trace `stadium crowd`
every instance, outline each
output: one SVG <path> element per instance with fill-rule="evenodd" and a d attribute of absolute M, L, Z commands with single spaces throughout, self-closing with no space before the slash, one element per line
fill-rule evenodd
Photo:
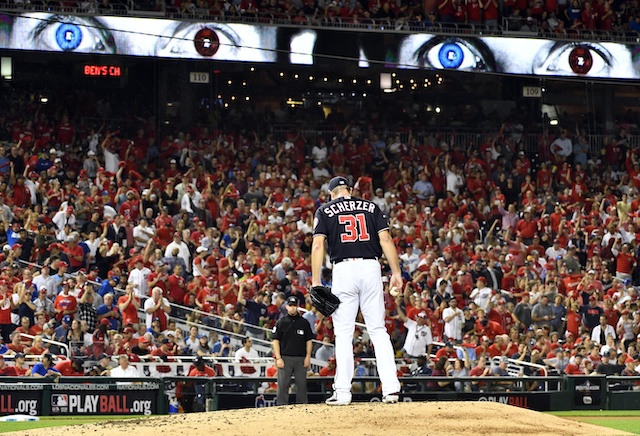
<path fill-rule="evenodd" d="M 265 332 L 284 314 L 286 297 L 297 296 L 322 346 L 315 353 L 320 360 L 331 362 L 332 320 L 317 313 L 307 298 L 314 210 L 328 199 L 327 182 L 335 173 L 351 177 L 355 195 L 371 199 L 389 216 L 390 228 L 400 254 L 406 286 L 395 298 L 385 289 L 386 323 L 399 357 L 416 360 L 419 374 L 505 374 L 506 359 L 493 369 L 487 360 L 496 357 L 537 363 L 556 373 L 637 375 L 640 317 L 637 305 L 640 180 L 640 155 L 629 146 L 630 133 L 620 128 L 598 155 L 591 154 L 588 135 L 578 129 L 560 129 L 556 135 L 541 135 L 537 154 L 528 155 L 506 125 L 473 144 L 446 143 L 456 137 L 420 136 L 376 133 L 367 125 L 347 122 L 334 134 L 309 137 L 296 130 L 279 142 L 268 133 L 250 133 L 242 129 L 209 130 L 195 125 L 188 133 L 176 132 L 159 137 L 154 124 L 141 121 L 134 134 L 74 122 L 66 115 L 48 115 L 27 104 L 21 113 L 0 115 L 0 137 L 8 140 L 0 150 L 0 207 L 4 244 L 0 258 L 0 326 L 5 352 L 17 356 L 58 354 L 60 350 L 42 340 L 50 339 L 68 344 L 75 358 L 98 360 L 124 354 L 131 360 L 177 355 L 257 357 L 250 338 L 265 338 Z M 233 351 L 228 336 L 202 335 L 197 326 L 206 325 L 244 336 L 242 348 Z M 373 356 L 364 331 L 356 330 L 353 350 L 359 359 Z M 451 383 L 435 383 L 434 389 L 466 389 Z M 193 326 L 188 333 L 176 327 L 176 318 Z M 445 344 L 429 362 L 434 340 Z M 331 284 L 330 264 L 322 281 Z"/>
<path fill-rule="evenodd" d="M 226 20 L 250 19 L 264 21 L 276 19 L 289 21 L 299 26 L 336 23 L 363 26 L 376 24 L 382 26 L 392 23 L 391 28 L 416 30 L 431 28 L 435 26 L 484 26 L 491 29 L 500 29 L 559 35 L 576 34 L 585 31 L 621 32 L 634 37 L 640 33 L 637 5 L 633 1 L 541 0 L 426 0 L 419 2 L 408 0 L 385 1 L 381 0 L 360 1 L 312 0 L 164 0 L 137 0 L 130 2 L 122 0 L 68 0 L 60 1 L 38 0 L 24 0 L 10 5 L 12 9 L 37 10 L 48 10 L 54 6 L 66 11 L 74 11 L 96 14 L 117 14 L 129 9 L 144 10 L 177 14 L 185 18 L 200 18 L 219 17 Z"/>

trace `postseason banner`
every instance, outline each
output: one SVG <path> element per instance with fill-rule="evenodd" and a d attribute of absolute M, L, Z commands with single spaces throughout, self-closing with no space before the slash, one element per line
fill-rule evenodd
<path fill-rule="evenodd" d="M 356 65 L 365 68 L 375 65 L 395 69 L 450 70 L 540 76 L 570 76 L 586 78 L 640 79 L 640 46 L 620 43 L 552 40 L 513 36 L 470 36 L 466 37 L 434 35 L 428 32 L 360 31 L 356 30 L 299 28 L 217 22 L 198 22 L 161 19 L 105 16 L 76 16 L 45 13 L 27 13 L 15 16 L 0 15 L 0 49 L 5 49 L 109 55 L 123 55 L 207 60 L 330 66 L 335 63 Z"/>

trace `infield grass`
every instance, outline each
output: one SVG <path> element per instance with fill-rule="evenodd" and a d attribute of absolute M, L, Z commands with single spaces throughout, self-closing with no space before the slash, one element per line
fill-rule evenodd
<path fill-rule="evenodd" d="M 66 426 L 70 425 L 89 424 L 115 420 L 136 419 L 144 418 L 147 416 L 115 415 L 110 416 L 87 416 L 67 417 L 41 417 L 39 421 L 15 422 L 0 422 L 0 433 L 13 432 L 43 428 Z"/>
<path fill-rule="evenodd" d="M 549 414 L 574 420 L 632 433 L 640 434 L 640 411 L 636 410 L 583 410 L 581 411 L 571 411 L 549 412 Z"/>

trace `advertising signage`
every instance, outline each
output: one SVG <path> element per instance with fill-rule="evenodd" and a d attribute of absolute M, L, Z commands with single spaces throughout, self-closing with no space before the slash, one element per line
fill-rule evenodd
<path fill-rule="evenodd" d="M 52 415 L 98 414 L 102 415 L 119 414 L 135 414 L 148 415 L 157 413 L 158 409 L 157 402 L 157 391 L 160 386 L 156 383 L 130 384 L 119 383 L 114 387 L 103 384 L 59 384 L 52 386 L 52 391 L 49 395 Z"/>
<path fill-rule="evenodd" d="M 43 394 L 42 385 L 26 385 L 6 384 L 2 383 L 0 387 L 0 416 L 16 414 L 21 414 L 35 416 L 42 414 L 42 402 L 41 398 Z"/>
<path fill-rule="evenodd" d="M 16 16 L 2 15 L 0 19 L 7 24 L 0 31 L 0 49 L 26 50 L 107 55 L 122 55 L 186 59 L 327 66 L 336 63 L 350 64 L 365 68 L 376 65 L 396 69 L 452 70 L 485 73 L 592 78 L 640 79 L 640 57 L 636 56 L 637 47 L 621 43 L 581 41 L 567 41 L 507 36 L 442 36 L 426 32 L 362 31 L 355 30 L 299 28 L 216 22 L 200 22 L 160 19 L 108 16 L 85 17 L 44 13 L 25 13 Z"/>

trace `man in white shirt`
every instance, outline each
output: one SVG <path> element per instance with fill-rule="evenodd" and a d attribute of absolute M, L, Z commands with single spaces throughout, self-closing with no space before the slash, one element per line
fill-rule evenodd
<path fill-rule="evenodd" d="M 164 255 L 166 259 L 167 258 L 172 256 L 172 252 L 174 248 L 179 248 L 178 257 L 183 259 L 187 270 L 190 272 L 191 265 L 190 258 L 190 252 L 187 244 L 182 241 L 182 235 L 178 232 L 174 232 L 173 237 L 173 241 L 167 245 Z"/>
<path fill-rule="evenodd" d="M 450 158 L 448 153 L 445 159 L 445 172 L 446 190 L 451 191 L 454 195 L 458 195 L 459 191 L 464 185 L 464 180 L 462 176 L 460 171 L 455 164 L 449 162 Z"/>
<path fill-rule="evenodd" d="M 252 348 L 252 342 L 251 337 L 247 337 L 243 338 L 242 341 L 243 346 L 235 352 L 235 359 L 236 363 L 239 363 L 248 361 L 250 362 L 260 357 L 257 351 Z"/>
<path fill-rule="evenodd" d="M 403 349 L 408 356 L 414 358 L 431 354 L 432 344 L 433 340 L 430 328 L 427 324 L 427 315 L 425 311 L 419 312 L 415 321 L 407 317 L 400 307 L 402 297 L 398 296 L 396 299 L 398 318 L 404 322 L 404 326 L 408 329 Z"/>
<path fill-rule="evenodd" d="M 601 315 L 599 319 L 600 323 L 593 328 L 591 335 L 591 340 L 603 346 L 607 344 L 606 338 L 611 335 L 614 340 L 617 338 L 615 330 L 612 326 L 607 323 L 607 318 L 605 315 Z"/>
<path fill-rule="evenodd" d="M 203 198 L 201 193 L 195 190 L 191 184 L 187 184 L 185 188 L 185 192 L 181 200 L 181 209 L 185 210 L 192 215 L 194 213 L 193 206 L 198 205 L 200 201 Z"/>
<path fill-rule="evenodd" d="M 73 206 L 68 206 L 63 209 L 57 212 L 52 219 L 52 221 L 56 226 L 59 232 L 56 232 L 58 239 L 62 240 L 61 239 L 60 235 L 63 230 L 67 224 L 73 229 L 76 223 L 76 218 L 73 212 Z"/>
<path fill-rule="evenodd" d="M 375 196 L 370 200 L 373 202 L 377 205 L 386 216 L 388 216 L 390 211 L 390 207 L 387 202 L 387 200 L 384 195 L 384 190 L 381 188 L 377 188 L 375 192 Z"/>
<path fill-rule="evenodd" d="M 147 278 L 151 274 L 151 270 L 143 265 L 144 264 L 142 256 L 137 256 L 134 260 L 134 267 L 131 271 L 128 277 L 128 284 L 134 284 L 135 293 L 137 297 L 147 297 L 149 291 Z"/>
<path fill-rule="evenodd" d="M 104 167 L 105 171 L 116 174 L 118 170 L 118 164 L 120 160 L 119 156 L 116 152 L 112 151 L 113 146 L 112 148 L 111 144 L 119 142 L 118 133 L 113 133 L 115 134 L 108 133 L 102 143 L 101 146 L 103 150 L 104 159 L 105 163 Z M 110 138 L 114 138 L 114 140 L 110 141 Z"/>
<path fill-rule="evenodd" d="M 456 298 L 451 298 L 449 301 L 449 307 L 445 308 L 442 313 L 442 317 L 445 323 L 444 332 L 446 339 L 458 341 L 462 339 L 462 329 L 465 322 L 463 312 L 457 307 L 458 305 Z"/>
<path fill-rule="evenodd" d="M 42 267 L 39 275 L 36 276 L 31 280 L 38 290 L 43 289 L 43 288 L 47 290 L 47 297 L 54 297 L 58 294 L 56 292 L 57 288 L 55 279 L 49 275 L 50 269 L 49 265 L 45 263 Z"/>
<path fill-rule="evenodd" d="M 551 152 L 556 156 L 562 160 L 567 159 L 571 155 L 573 150 L 572 143 L 571 139 L 567 138 L 567 132 L 563 129 L 559 137 L 554 140 L 550 146 Z"/>
<path fill-rule="evenodd" d="M 325 178 L 329 178 L 330 174 L 326 167 L 325 163 L 324 161 L 320 161 L 317 165 L 317 166 L 312 169 L 314 180 L 319 180 L 323 177 Z"/>
<path fill-rule="evenodd" d="M 120 355 L 118 360 L 119 366 L 110 370 L 110 376 L 116 378 L 138 378 L 142 377 L 142 376 L 137 368 L 129 363 L 129 357 L 125 354 Z"/>
<path fill-rule="evenodd" d="M 151 227 L 148 223 L 146 218 L 142 217 L 139 220 L 139 224 L 133 228 L 134 243 L 136 247 L 144 248 L 148 242 L 151 238 L 155 237 L 156 233 L 155 229 L 152 223 Z"/>
<path fill-rule="evenodd" d="M 146 298 L 144 305 L 144 310 L 146 314 L 146 325 L 148 330 L 151 329 L 153 319 L 163 317 L 168 318 L 168 316 L 171 312 L 171 308 L 167 299 L 162 296 L 162 288 L 156 287 L 151 290 L 151 298 Z"/>
<path fill-rule="evenodd" d="M 413 252 L 413 246 L 410 242 L 406 246 L 406 251 L 400 256 L 400 260 L 403 262 L 403 266 L 405 270 L 412 274 L 418 267 L 420 260 L 419 256 Z"/>
<path fill-rule="evenodd" d="M 313 147 L 312 152 L 311 151 L 314 161 L 316 164 L 322 161 L 326 160 L 328 154 L 328 150 L 326 146 L 325 141 L 324 139 L 319 139 L 319 143 Z"/>
<path fill-rule="evenodd" d="M 239 364 L 236 369 L 236 373 L 243 376 L 256 377 L 260 376 L 260 371 L 251 364 L 260 357 L 257 351 L 252 348 L 252 342 L 251 337 L 247 336 L 242 341 L 243 346 L 235 352 L 235 362 Z"/>
<path fill-rule="evenodd" d="M 486 286 L 487 281 L 485 277 L 481 276 L 476 279 L 476 287 L 469 296 L 469 299 L 473 300 L 476 305 L 486 311 L 488 310 L 488 305 L 493 293 L 492 289 Z"/>
<path fill-rule="evenodd" d="M 566 256 L 567 252 L 565 249 L 560 246 L 560 241 L 556 239 L 555 239 L 552 246 L 547 248 L 545 251 L 545 255 L 547 259 L 551 259 L 554 260 L 558 258 L 558 257 L 562 257 Z"/>

